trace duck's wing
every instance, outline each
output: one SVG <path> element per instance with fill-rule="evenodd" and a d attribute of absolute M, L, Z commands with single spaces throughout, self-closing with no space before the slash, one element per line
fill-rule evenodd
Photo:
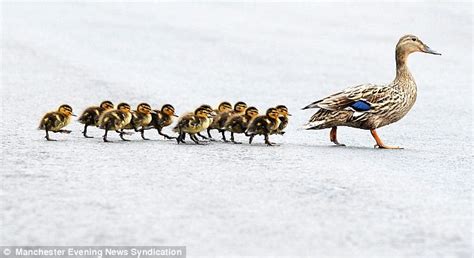
<path fill-rule="evenodd" d="M 319 108 L 328 110 L 332 111 L 343 110 L 349 108 L 359 112 L 367 111 L 371 109 L 375 103 L 379 103 L 390 97 L 391 93 L 389 92 L 394 90 L 392 87 L 370 84 L 364 84 L 349 88 L 344 90 L 317 101 L 316 101 L 305 107 L 303 109 L 315 108 Z"/>

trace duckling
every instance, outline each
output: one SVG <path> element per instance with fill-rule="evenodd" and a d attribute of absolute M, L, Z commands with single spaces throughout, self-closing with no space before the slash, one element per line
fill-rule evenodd
<path fill-rule="evenodd" d="M 288 116 L 292 116 L 292 115 L 288 113 L 288 108 L 284 105 L 277 105 L 276 108 L 279 114 L 279 118 L 280 122 L 278 129 L 275 131 L 271 133 L 274 134 L 279 134 L 283 135 L 285 133 L 284 130 L 288 124 Z"/>
<path fill-rule="evenodd" d="M 228 142 L 225 136 L 225 124 L 229 118 L 233 115 L 238 114 L 243 114 L 247 107 L 247 104 L 241 101 L 240 101 L 236 103 L 235 102 L 234 109 L 229 111 L 228 111 L 221 113 L 221 114 L 218 120 L 216 121 L 218 128 L 222 135 L 222 138 L 224 142 Z"/>
<path fill-rule="evenodd" d="M 46 113 L 40 121 L 39 130 L 45 130 L 46 134 L 45 138 L 49 141 L 57 141 L 49 138 L 49 131 L 56 133 L 66 133 L 68 134 L 72 132 L 69 130 L 63 130 L 62 128 L 68 125 L 72 121 L 71 117 L 74 116 L 73 112 L 72 107 L 66 104 L 62 104 L 64 105 L 59 106 L 58 110 L 56 111 Z"/>
<path fill-rule="evenodd" d="M 172 124 L 173 122 L 173 117 L 178 117 L 175 113 L 175 109 L 172 105 L 168 104 L 166 104 L 162 106 L 161 110 L 154 110 L 155 113 L 152 113 L 152 120 L 150 124 L 151 128 L 153 128 L 157 129 L 159 135 L 163 136 L 167 139 L 176 139 L 176 137 L 172 137 L 166 134 L 162 133 L 162 129 Z"/>
<path fill-rule="evenodd" d="M 93 138 L 92 136 L 88 136 L 87 133 L 87 127 L 92 125 L 97 126 L 98 126 L 98 121 L 101 114 L 105 111 L 113 109 L 114 107 L 113 103 L 110 101 L 106 100 L 101 103 L 100 106 L 95 106 L 89 107 L 85 110 L 83 111 L 82 115 L 78 119 L 80 123 L 84 124 L 84 129 L 83 134 L 85 138 Z"/>
<path fill-rule="evenodd" d="M 104 142 L 109 142 L 107 139 L 107 135 L 109 130 L 115 130 L 123 141 L 129 141 L 122 136 L 128 134 L 122 130 L 131 122 L 132 118 L 131 108 L 129 104 L 125 103 L 120 103 L 117 107 L 117 109 L 111 110 L 106 111 L 100 116 L 98 124 L 100 129 L 105 129 L 105 133 L 103 137 Z"/>
<path fill-rule="evenodd" d="M 249 144 L 251 144 L 253 139 L 255 135 L 264 135 L 265 139 L 265 143 L 270 146 L 274 145 L 269 141 L 269 134 L 272 132 L 277 130 L 280 124 L 278 109 L 274 108 L 269 108 L 264 116 L 259 116 L 252 120 L 245 134 L 250 137 L 249 140 Z"/>
<path fill-rule="evenodd" d="M 196 134 L 206 129 L 204 127 L 208 120 L 211 116 L 211 112 L 207 108 L 203 107 L 198 107 L 193 114 L 187 114 L 181 117 L 173 131 L 180 133 L 177 139 L 178 144 L 185 143 L 184 138 L 186 133 L 190 135 L 190 137 L 196 144 L 200 144 L 199 140 L 197 139 Z"/>
<path fill-rule="evenodd" d="M 150 105 L 146 103 L 140 103 L 135 111 L 132 112 L 132 118 L 129 124 L 125 125 L 123 129 L 132 129 L 136 132 L 140 132 L 143 140 L 150 140 L 147 138 L 145 138 L 144 134 L 145 128 L 149 125 L 152 120 L 152 113 L 155 113 L 152 110 Z"/>
<path fill-rule="evenodd" d="M 225 130 L 219 129 L 224 126 L 221 122 L 225 123 L 226 121 L 222 119 L 221 118 L 222 114 L 224 113 L 232 110 L 232 106 L 229 102 L 225 101 L 219 104 L 217 109 L 215 110 L 216 114 L 217 115 L 213 117 L 213 121 L 212 124 L 208 127 L 207 132 L 209 139 L 213 140 L 213 138 L 210 132 L 211 130 L 215 129 L 219 131 L 219 132 L 223 132 Z"/>
<path fill-rule="evenodd" d="M 417 96 L 417 86 L 412 75 L 409 70 L 407 64 L 408 57 L 411 53 L 420 52 L 436 55 L 442 55 L 431 49 L 417 37 L 413 35 L 405 35 L 399 39 L 395 49 L 396 65 L 396 72 L 395 79 L 390 83 L 382 85 L 368 84 L 364 84 L 348 88 L 314 102 L 303 108 L 304 109 L 314 108 L 318 109 L 303 128 L 309 130 L 317 130 L 331 128 L 330 135 L 330 141 L 337 145 L 343 145 L 338 142 L 337 137 L 337 126 L 346 126 L 369 130 L 376 142 L 375 147 L 386 149 L 401 149 L 397 146 L 391 146 L 385 145 L 377 134 L 376 129 L 396 122 L 403 118 L 411 109 L 415 103 Z"/>
<path fill-rule="evenodd" d="M 258 109 L 254 107 L 250 107 L 245 110 L 245 112 L 243 115 L 237 114 L 232 115 L 227 121 L 224 126 L 225 130 L 230 131 L 231 133 L 231 142 L 235 143 L 236 144 L 241 144 L 240 142 L 236 142 L 234 139 L 234 133 L 245 133 L 249 124 L 250 124 L 251 120 L 258 116 Z"/>
<path fill-rule="evenodd" d="M 204 132 L 204 130 L 207 130 L 213 122 L 215 116 L 217 115 L 215 111 L 210 105 L 204 104 L 199 107 L 206 109 L 207 112 L 209 112 L 210 116 L 207 117 L 203 124 Z M 206 140 L 213 140 L 203 135 L 199 132 L 198 131 L 197 135 Z"/>

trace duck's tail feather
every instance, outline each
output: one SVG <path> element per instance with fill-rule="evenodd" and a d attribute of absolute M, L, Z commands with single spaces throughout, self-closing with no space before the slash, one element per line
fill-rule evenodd
<path fill-rule="evenodd" d="M 317 105 L 321 102 L 321 100 L 317 100 L 319 101 L 316 101 L 302 108 L 302 110 L 314 108 L 321 108 Z"/>
<path fill-rule="evenodd" d="M 303 130 L 313 130 L 322 129 L 326 127 L 323 125 L 327 122 L 323 120 L 321 121 L 311 121 L 305 124 L 300 128 Z"/>

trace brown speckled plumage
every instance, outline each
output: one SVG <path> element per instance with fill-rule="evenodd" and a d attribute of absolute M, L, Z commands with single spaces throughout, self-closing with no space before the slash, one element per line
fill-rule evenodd
<path fill-rule="evenodd" d="M 396 47 L 396 77 L 392 82 L 386 85 L 364 84 L 349 88 L 312 103 L 302 109 L 315 108 L 319 108 L 306 125 L 304 129 L 318 129 L 333 128 L 334 138 L 332 135 L 330 140 L 336 143 L 335 132 L 337 126 L 346 126 L 370 130 L 375 134 L 375 129 L 385 126 L 398 121 L 408 113 L 415 103 L 417 96 L 417 86 L 406 64 L 407 56 L 414 52 L 423 52 L 433 54 L 439 54 L 432 50 L 422 42 L 416 36 L 410 35 L 406 35 L 401 38 Z M 375 136 L 378 147 L 385 147 L 378 138 Z M 361 104 L 368 107 L 358 111 L 357 104 Z"/>

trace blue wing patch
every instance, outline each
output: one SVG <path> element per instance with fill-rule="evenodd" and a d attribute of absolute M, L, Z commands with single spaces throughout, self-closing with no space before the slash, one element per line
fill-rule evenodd
<path fill-rule="evenodd" d="M 371 109 L 371 104 L 366 101 L 362 100 L 358 100 L 350 105 L 350 107 L 354 109 L 356 111 L 367 111 Z"/>

